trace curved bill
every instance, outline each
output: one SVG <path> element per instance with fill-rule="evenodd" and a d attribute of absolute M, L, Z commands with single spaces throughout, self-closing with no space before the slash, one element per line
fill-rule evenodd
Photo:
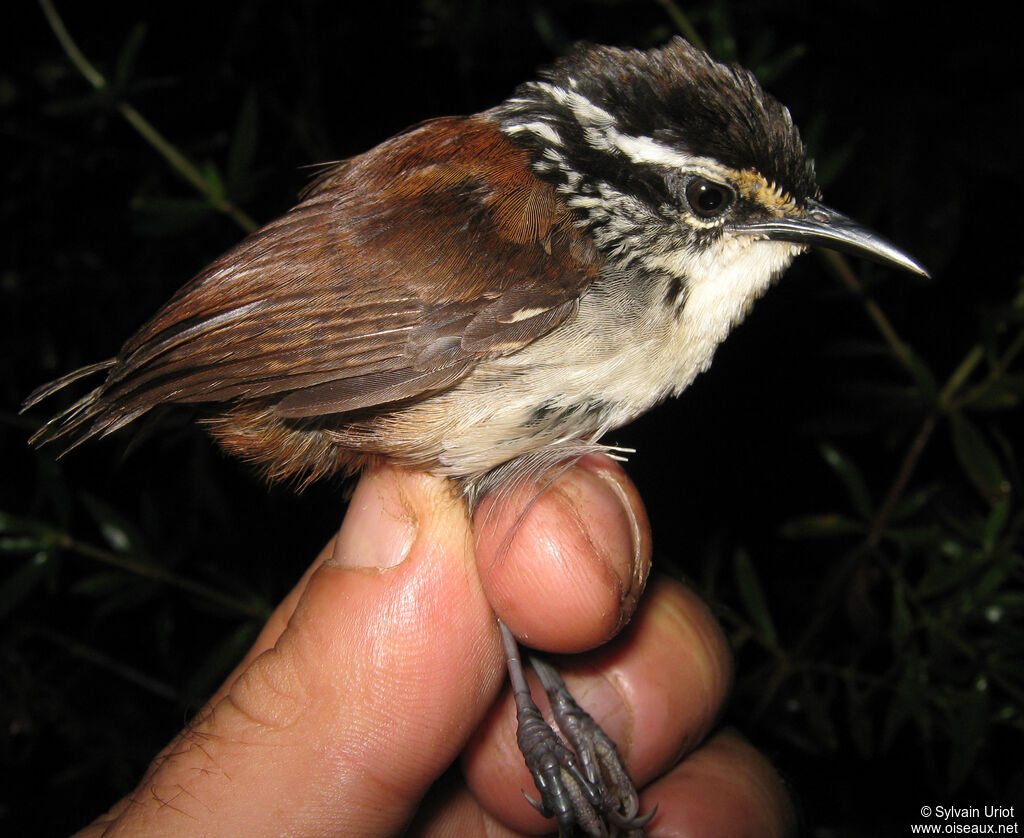
<path fill-rule="evenodd" d="M 844 215 L 816 201 L 808 201 L 804 216 L 796 218 L 780 218 L 744 225 L 744 232 L 759 233 L 773 240 L 815 245 L 869 259 L 928 277 L 928 271 L 911 257 L 883 238 Z"/>

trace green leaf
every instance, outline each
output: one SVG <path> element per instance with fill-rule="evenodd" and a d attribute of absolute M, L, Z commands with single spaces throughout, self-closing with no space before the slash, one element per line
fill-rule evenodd
<path fill-rule="evenodd" d="M 935 404 L 938 398 L 939 390 L 935 377 L 926 363 L 909 345 L 904 344 L 905 356 L 907 366 L 926 400 L 930 404 Z"/>
<path fill-rule="evenodd" d="M 906 593 L 902 581 L 897 579 L 892 588 L 892 641 L 894 653 L 898 653 L 905 646 L 914 626 L 914 621 L 907 602 Z"/>
<path fill-rule="evenodd" d="M 827 137 L 827 126 L 828 120 L 826 112 L 819 112 L 807 121 L 801 132 L 805 136 L 808 147 L 813 150 L 816 178 L 821 187 L 826 187 L 833 182 L 847 165 L 861 141 L 862 132 L 856 135 L 851 134 L 843 143 L 838 145 Z"/>
<path fill-rule="evenodd" d="M 972 559 L 969 553 L 965 552 L 963 556 L 950 561 L 943 561 L 937 560 L 930 563 L 925 574 L 917 585 L 917 596 L 922 599 L 926 599 L 943 594 L 966 583 L 978 570 L 978 565 Z"/>
<path fill-rule="evenodd" d="M 825 357 L 840 359 L 867 359 L 871 360 L 889 358 L 889 348 L 883 341 L 876 339 L 869 339 L 857 337 L 832 340 L 824 350 Z"/>
<path fill-rule="evenodd" d="M 862 691 L 857 688 L 852 677 L 843 678 L 845 683 L 848 724 L 848 731 L 855 746 L 862 756 L 866 758 L 872 756 L 874 749 L 874 726 L 869 708 Z"/>
<path fill-rule="evenodd" d="M 1010 573 L 1010 568 L 997 565 L 986 570 L 976 584 L 971 592 L 975 607 L 986 605 L 1006 583 Z"/>
<path fill-rule="evenodd" d="M 258 140 L 259 114 L 257 97 L 254 89 L 250 87 L 243 99 L 234 128 L 231 145 L 228 154 L 226 172 L 226 178 L 229 190 L 234 195 L 244 191 L 244 185 L 249 180 Z"/>
<path fill-rule="evenodd" d="M 107 503 L 94 496 L 84 494 L 82 498 L 84 505 L 98 526 L 106 542 L 116 553 L 141 556 L 145 554 L 143 535 L 134 524 Z"/>
<path fill-rule="evenodd" d="M 927 702 L 926 681 L 918 658 L 914 657 L 908 661 L 902 673 L 886 712 L 883 725 L 882 740 L 883 750 L 887 749 L 906 724 L 911 720 L 925 735 L 930 725 L 930 718 L 926 712 Z"/>
<path fill-rule="evenodd" d="M 102 599 L 116 592 L 121 592 L 130 581 L 123 572 L 117 572 L 104 570 L 90 575 L 74 583 L 70 588 L 71 593 L 77 596 L 84 596 Z"/>
<path fill-rule="evenodd" d="M 49 545 L 49 541 L 33 536 L 16 536 L 0 538 L 0 553 L 17 553 L 22 554 L 28 552 L 34 552 L 45 549 Z"/>
<path fill-rule="evenodd" d="M 999 538 L 1005 529 L 1009 517 L 1010 507 L 1010 498 L 1006 496 L 992 506 L 990 513 L 985 523 L 983 537 L 983 545 L 986 553 L 992 553 Z"/>
<path fill-rule="evenodd" d="M 762 84 L 768 85 L 783 76 L 793 68 L 807 52 L 806 46 L 802 44 L 797 44 L 784 51 L 780 52 L 771 47 L 766 43 L 761 56 L 753 56 L 746 62 L 755 72 Z M 775 39 L 767 39 L 771 42 Z"/>
<path fill-rule="evenodd" d="M 916 490 L 906 495 L 896 506 L 891 516 L 891 520 L 897 522 L 905 520 L 913 516 L 920 511 L 934 498 L 941 492 L 942 486 L 938 484 L 932 484 Z"/>
<path fill-rule="evenodd" d="M 826 444 L 820 447 L 821 453 L 826 462 L 838 476 L 844 485 L 851 503 L 856 512 L 865 520 L 870 520 L 873 513 L 873 505 L 867 485 L 858 467 L 837 449 Z"/>
<path fill-rule="evenodd" d="M 950 415 L 954 449 L 958 460 L 971 481 L 981 494 L 990 502 L 996 502 L 1005 496 L 1010 488 L 995 452 L 976 425 L 959 411 Z"/>
<path fill-rule="evenodd" d="M 835 513 L 805 516 L 786 523 L 782 528 L 782 534 L 786 537 L 796 539 L 823 538 L 831 538 L 850 535 L 861 535 L 864 531 L 864 525 L 861 521 Z"/>
<path fill-rule="evenodd" d="M 0 587 L 0 617 L 8 615 L 30 595 L 44 577 L 47 555 L 43 554 L 37 554 L 4 579 Z"/>
<path fill-rule="evenodd" d="M 123 97 L 128 89 L 140 49 L 145 39 L 147 28 L 145 24 L 140 22 L 133 27 L 120 51 L 110 83 L 112 94 L 117 97 Z"/>
<path fill-rule="evenodd" d="M 948 766 L 948 781 L 951 791 L 959 788 L 971 773 L 980 752 L 988 737 L 990 697 L 990 691 L 985 678 L 979 677 L 971 690 L 964 695 L 962 700 L 957 702 L 955 719 L 950 719 L 949 731 L 951 735 L 952 745 Z"/>
<path fill-rule="evenodd" d="M 707 40 L 710 53 L 719 61 L 727 62 L 737 62 L 739 57 L 734 32 L 734 28 L 729 19 L 729 5 L 721 0 L 716 0 L 708 11 L 708 18 L 707 25 L 711 33 Z"/>
<path fill-rule="evenodd" d="M 14 515 L 0 510 L 0 532 L 9 532 L 18 534 L 27 533 L 38 536 L 49 543 L 52 539 L 53 531 L 52 527 L 45 522 Z"/>
<path fill-rule="evenodd" d="M 777 647 L 777 633 L 767 605 L 767 601 L 750 558 L 745 550 L 738 549 L 734 557 L 733 568 L 739 595 L 747 614 L 756 628 L 760 639 L 767 647 Z"/>
<path fill-rule="evenodd" d="M 1002 410 L 1014 407 L 1019 404 L 1024 396 L 1024 373 L 1005 373 L 979 391 L 966 405 L 973 410 L 986 411 Z"/>
<path fill-rule="evenodd" d="M 215 210 L 205 198 L 173 198 L 137 196 L 132 199 L 131 206 L 134 212 L 132 223 L 134 231 L 143 235 L 159 237 L 169 237 L 190 231 L 206 221 Z"/>
<path fill-rule="evenodd" d="M 829 684 L 824 691 L 816 691 L 809 675 L 802 679 L 804 697 L 802 703 L 806 718 L 814 740 L 819 747 L 823 746 L 829 751 L 835 750 L 838 745 L 838 737 L 836 731 L 836 725 L 831 712 L 835 697 Z"/>
<path fill-rule="evenodd" d="M 911 526 L 907 525 L 895 526 L 891 525 L 886 528 L 886 539 L 895 544 L 905 551 L 931 551 L 937 540 L 942 538 L 941 528 L 931 523 L 919 526 Z"/>
<path fill-rule="evenodd" d="M 209 189 L 210 195 L 213 200 L 222 200 L 226 198 L 226 189 L 224 180 L 219 169 L 215 163 L 210 160 L 206 160 L 200 167 L 201 174 Z"/>

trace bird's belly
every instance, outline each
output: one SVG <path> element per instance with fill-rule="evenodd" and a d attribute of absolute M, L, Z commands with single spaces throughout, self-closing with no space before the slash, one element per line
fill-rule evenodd
<path fill-rule="evenodd" d="M 626 424 L 672 394 L 678 394 L 709 364 L 717 346 L 749 305 L 721 306 L 712 289 L 693 288 L 686 306 L 679 313 L 662 304 L 638 304 L 632 296 L 599 291 L 583 296 L 577 315 L 552 332 L 515 353 L 481 363 L 458 386 L 393 415 L 397 435 L 421 445 L 424 457 L 449 476 L 475 478 L 514 460 L 530 460 L 542 466 L 600 447 L 597 440 L 605 433 Z M 653 285 L 650 293 L 660 302 L 663 289 Z"/>
<path fill-rule="evenodd" d="M 488 364 L 482 364 L 456 388 L 403 411 L 401 418 L 424 439 L 430 439 L 442 472 L 459 477 L 481 475 L 515 459 L 532 458 L 542 465 L 597 448 L 600 436 L 631 421 L 665 396 L 670 388 L 652 385 L 648 374 L 649 352 L 638 346 L 618 352 L 588 352 L 586 347 L 576 345 L 577 352 L 552 354 L 543 346 Z"/>

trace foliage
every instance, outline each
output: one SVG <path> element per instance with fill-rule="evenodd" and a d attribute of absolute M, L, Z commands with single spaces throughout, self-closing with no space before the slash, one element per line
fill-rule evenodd
<path fill-rule="evenodd" d="M 794 5 L 714 0 L 684 11 L 669 0 L 554 0 L 532 4 L 436 0 L 351 10 L 344 4 L 178 4 L 99 20 L 89 6 L 59 5 L 71 48 L 26 6 L 0 85 L 5 133 L 18 147 L 3 175 L 7 262 L 0 277 L 0 324 L 10 343 L 0 360 L 0 437 L 7 480 L 0 490 L 0 641 L 6 684 L 0 695 L 3 760 L 10 776 L 0 803 L 0 832 L 59 835 L 79 826 L 133 785 L 146 762 L 222 679 L 339 520 L 338 487 L 318 487 L 299 498 L 255 484 L 241 466 L 221 459 L 185 414 L 160 416 L 133 438 L 89 446 L 60 461 L 24 445 L 40 416 L 17 416 L 17 404 L 38 383 L 107 355 L 192 272 L 226 249 L 255 218 L 273 218 L 309 175 L 300 166 L 353 154 L 425 116 L 487 108 L 573 39 L 653 44 L 678 29 L 703 35 L 714 54 L 749 65 L 795 110 L 835 205 L 899 240 L 933 269 L 935 281 L 923 284 L 836 259 L 802 260 L 720 352 L 714 368 L 681 399 L 613 439 L 639 450 L 629 467 L 649 503 L 661 567 L 688 576 L 717 606 L 737 652 L 738 682 L 730 718 L 771 754 L 801 794 L 809 833 L 821 836 L 903 834 L 922 803 L 1013 802 L 1022 792 L 1022 527 L 1020 448 L 1024 295 L 1019 257 L 1001 243 L 1021 178 L 1002 115 L 1024 111 L 1005 49 L 964 39 L 936 54 L 881 1 L 813 16 Z"/>
<path fill-rule="evenodd" d="M 1024 511 L 1012 487 L 1021 485 L 1012 435 L 1020 415 L 1024 282 L 1008 303 L 990 308 L 981 322 L 982 335 L 940 389 L 927 365 L 901 345 L 856 346 L 856 350 L 890 356 L 893 375 L 858 387 L 860 397 L 875 396 L 886 425 L 898 433 L 887 486 L 833 442 L 821 443 L 820 454 L 844 492 L 838 506 L 793 518 L 781 528 L 808 564 L 797 592 L 768 594 L 748 554 L 740 548 L 730 558 L 710 566 L 707 588 L 733 602 L 725 613 L 744 672 L 740 684 L 753 718 L 790 746 L 818 755 L 850 747 L 864 763 L 911 751 L 926 779 L 921 785 L 952 800 L 969 790 L 988 799 L 1013 799 L 1002 765 L 1019 765 L 1024 677 L 1020 663 L 1024 642 Z M 776 627 L 782 609 L 788 609 L 785 633 Z"/>

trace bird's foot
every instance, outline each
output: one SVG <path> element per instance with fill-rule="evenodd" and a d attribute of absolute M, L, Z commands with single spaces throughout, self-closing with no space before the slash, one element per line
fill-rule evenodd
<path fill-rule="evenodd" d="M 575 701 L 555 669 L 542 660 L 532 657 L 531 662 L 547 692 L 560 736 L 544 720 L 529 692 L 516 642 L 503 623 L 501 627 L 517 709 L 517 741 L 540 794 L 539 801 L 526 794 L 527 799 L 543 816 L 556 818 L 562 838 L 573 835 L 577 828 L 589 836 L 624 836 L 640 838 L 655 811 L 640 816 L 637 792 L 617 753 L 614 743 Z"/>

